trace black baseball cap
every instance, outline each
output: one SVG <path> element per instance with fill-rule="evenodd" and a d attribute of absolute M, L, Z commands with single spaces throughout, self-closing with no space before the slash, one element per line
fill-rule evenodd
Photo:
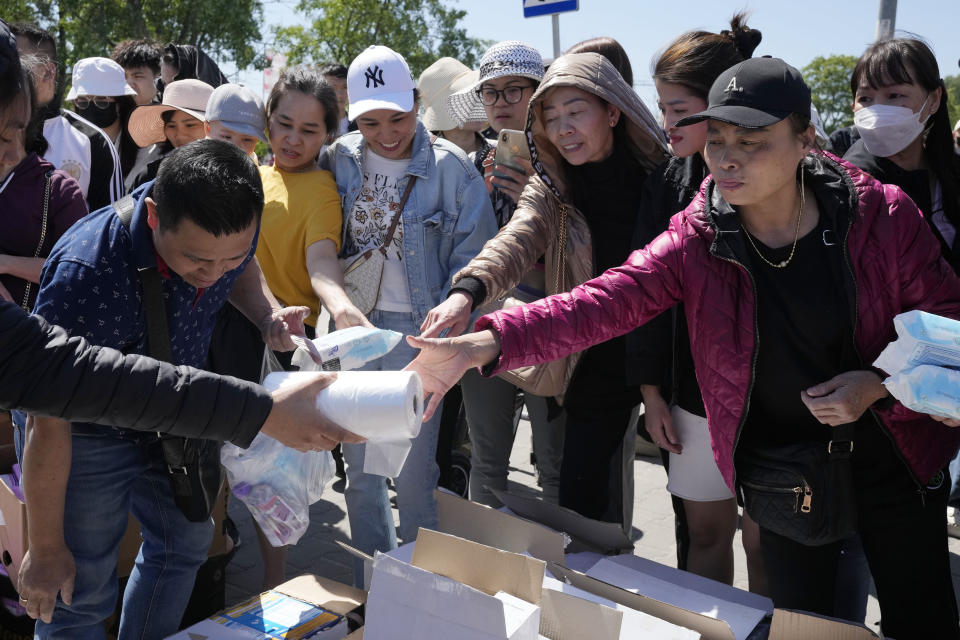
<path fill-rule="evenodd" d="M 810 116 L 811 93 L 798 70 L 780 59 L 765 56 L 746 60 L 723 72 L 714 82 L 707 97 L 709 105 L 706 110 L 679 120 L 675 125 L 681 127 L 691 125 L 710 118 L 745 128 L 758 128 L 773 125 L 794 113 Z"/>

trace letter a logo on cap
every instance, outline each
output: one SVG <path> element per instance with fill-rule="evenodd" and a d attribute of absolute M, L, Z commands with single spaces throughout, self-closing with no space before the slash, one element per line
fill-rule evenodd
<path fill-rule="evenodd" d="M 737 86 L 737 80 L 735 75 L 731 79 L 728 85 L 724 91 L 727 92 L 742 92 L 743 88 Z"/>
<path fill-rule="evenodd" d="M 383 70 L 377 65 L 372 68 L 368 67 L 365 72 L 366 88 L 371 88 L 371 81 L 373 84 L 373 88 L 375 88 L 386 83 L 383 79 Z"/>

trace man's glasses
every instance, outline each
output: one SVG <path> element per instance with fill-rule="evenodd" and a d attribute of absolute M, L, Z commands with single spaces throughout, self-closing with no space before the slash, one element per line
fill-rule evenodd
<path fill-rule="evenodd" d="M 496 104 L 500 96 L 502 96 L 506 104 L 515 104 L 521 101 L 523 96 L 523 92 L 527 89 L 532 88 L 532 85 L 524 86 L 509 86 L 502 90 L 490 88 L 477 88 L 476 93 L 480 99 L 482 104 L 486 106 L 492 106 Z"/>
<path fill-rule="evenodd" d="M 117 101 L 113 98 L 101 97 L 77 97 L 74 101 L 75 106 L 80 109 L 86 109 L 92 104 L 97 108 L 103 110 L 107 109 Z"/>

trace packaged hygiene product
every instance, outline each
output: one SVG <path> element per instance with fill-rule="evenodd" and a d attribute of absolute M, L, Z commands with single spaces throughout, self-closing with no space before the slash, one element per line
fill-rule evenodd
<path fill-rule="evenodd" d="M 918 310 L 914 310 L 897 315 L 893 321 L 899 338 L 887 346 L 873 364 L 890 375 L 920 365 L 935 365 L 956 368 L 960 368 L 960 321 L 955 320 Z"/>
<path fill-rule="evenodd" d="M 960 419 L 960 371 L 944 367 L 929 365 L 922 365 L 903 370 L 886 379 L 883 383 L 891 394 L 905 406 L 916 412 Z"/>
<path fill-rule="evenodd" d="M 302 338 L 297 341 L 298 347 L 292 359 L 292 363 L 303 371 L 346 371 L 360 368 L 363 364 L 377 359 L 387 354 L 399 343 L 403 336 L 398 332 L 382 329 L 357 326 L 335 331 L 312 341 Z"/>

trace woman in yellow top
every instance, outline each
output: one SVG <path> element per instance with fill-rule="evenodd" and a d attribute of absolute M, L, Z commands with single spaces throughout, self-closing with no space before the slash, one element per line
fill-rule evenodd
<path fill-rule="evenodd" d="M 317 157 L 323 146 L 338 129 L 338 115 L 335 91 L 316 70 L 300 65 L 283 73 L 268 97 L 266 109 L 269 142 L 275 159 L 274 166 L 260 166 L 265 198 L 257 256 L 270 288 L 277 298 L 290 305 L 304 305 L 312 310 L 305 322 L 308 332 L 316 327 L 321 303 L 325 306 L 338 329 L 359 325 L 371 326 L 363 314 L 350 302 L 343 289 L 343 276 L 337 257 L 341 242 L 342 211 L 335 181 L 331 173 L 317 168 Z"/>
<path fill-rule="evenodd" d="M 311 311 L 304 323 L 308 337 L 314 338 L 321 304 L 325 306 L 338 329 L 359 325 L 372 326 L 344 293 L 342 272 L 337 257 L 341 242 L 342 212 L 336 184 L 331 173 L 317 168 L 317 157 L 323 147 L 338 130 L 338 111 L 335 91 L 317 71 L 300 65 L 283 73 L 269 95 L 266 106 L 267 131 L 275 165 L 260 167 L 265 201 L 256 255 L 268 284 L 275 296 L 287 304 L 307 306 Z M 259 540 L 264 567 L 264 586 L 269 589 L 284 581 L 285 548 L 272 548 L 262 535 Z M 277 354 L 282 363 L 289 367 L 290 354 Z"/>

